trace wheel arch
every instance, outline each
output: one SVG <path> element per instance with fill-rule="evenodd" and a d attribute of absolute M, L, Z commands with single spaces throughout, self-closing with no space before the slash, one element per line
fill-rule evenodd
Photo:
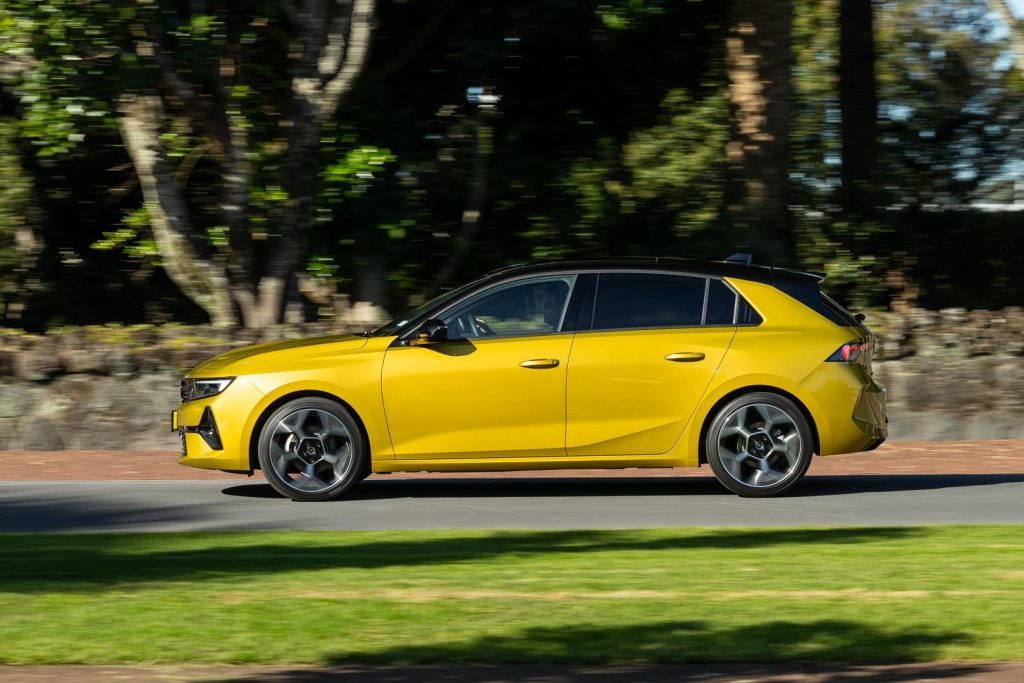
<path fill-rule="evenodd" d="M 803 401 L 792 393 L 778 387 L 770 385 L 750 385 L 735 389 L 719 398 L 704 415 L 699 435 L 698 446 L 698 464 L 707 464 L 706 441 L 707 431 L 720 409 L 729 402 L 743 395 L 754 393 L 771 393 L 785 398 L 793 402 L 801 412 L 807 421 L 811 431 L 813 440 L 813 453 L 818 454 L 821 450 L 820 438 L 817 424 L 811 412 Z"/>
<path fill-rule="evenodd" d="M 351 413 L 359 429 L 364 446 L 367 450 L 367 456 L 365 462 L 366 469 L 372 469 L 372 454 L 370 450 L 370 441 L 367 429 L 363 419 L 352 405 L 336 395 L 320 390 L 306 389 L 287 393 L 275 399 L 265 407 L 256 420 L 248 436 L 248 456 L 250 469 L 254 471 L 261 469 L 259 464 L 258 455 L 259 435 L 270 415 L 282 405 L 296 399 L 314 397 L 329 400 L 341 406 Z"/>

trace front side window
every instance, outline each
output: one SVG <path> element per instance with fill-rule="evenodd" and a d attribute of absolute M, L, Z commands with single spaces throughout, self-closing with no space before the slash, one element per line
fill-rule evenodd
<path fill-rule="evenodd" d="M 528 279 L 515 282 L 486 291 L 458 305 L 441 316 L 448 328 L 449 339 L 518 336 L 558 332 L 561 328 L 575 277 L 570 275 Z"/>
<path fill-rule="evenodd" d="M 703 318 L 706 279 L 697 277 L 639 273 L 602 273 L 599 278 L 594 312 L 593 329 L 600 330 L 700 326 Z"/>

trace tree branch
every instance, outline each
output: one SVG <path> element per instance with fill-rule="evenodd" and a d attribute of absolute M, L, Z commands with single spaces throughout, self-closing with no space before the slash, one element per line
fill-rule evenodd
<path fill-rule="evenodd" d="M 223 268 L 217 262 L 205 257 L 188 215 L 188 208 L 164 157 L 159 138 L 159 129 L 164 110 L 160 98 L 155 96 L 123 96 L 117 105 L 121 115 L 119 125 L 125 146 L 131 157 L 143 191 L 143 196 L 165 271 L 182 292 L 206 311 L 214 325 L 232 325 L 235 321 Z"/>
<path fill-rule="evenodd" d="M 158 69 L 162 85 L 174 97 L 182 102 L 185 115 L 195 130 L 209 136 L 216 153 L 225 154 L 229 145 L 228 125 L 223 114 L 210 105 L 209 101 L 200 94 L 193 85 L 183 78 L 173 58 L 166 50 L 163 44 L 163 32 L 156 24 L 150 24 L 142 31 L 142 35 L 135 43 L 135 51 L 142 59 L 151 59 Z"/>
<path fill-rule="evenodd" d="M 362 71 L 368 58 L 370 43 L 373 27 L 373 15 L 375 7 L 375 0 L 354 0 L 348 30 L 348 35 L 344 42 L 345 46 L 344 55 L 337 73 L 324 84 L 317 108 L 317 118 L 321 125 L 333 117 L 343 96 L 351 90 L 356 78 Z M 333 37 L 328 37 L 329 45 Z M 340 37 L 333 38 L 336 42 Z"/>

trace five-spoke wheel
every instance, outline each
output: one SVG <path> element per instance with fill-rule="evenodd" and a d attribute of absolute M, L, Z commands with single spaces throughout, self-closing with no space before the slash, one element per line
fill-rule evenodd
<path fill-rule="evenodd" d="M 709 464 L 719 481 L 727 488 L 742 495 L 751 496 L 775 495 L 791 488 L 803 477 L 809 465 L 813 450 L 812 436 L 806 418 L 793 402 L 779 395 L 766 393 L 753 393 L 739 397 L 723 407 L 716 415 L 708 431 L 705 446 Z"/>
<path fill-rule="evenodd" d="M 296 399 L 285 404 L 272 413 L 264 424 L 260 434 L 258 453 L 261 468 L 267 481 L 280 493 L 295 500 L 310 501 L 329 500 L 337 497 L 359 480 L 364 468 L 365 449 L 360 431 L 352 415 L 342 406 L 332 401 L 316 397 Z"/>

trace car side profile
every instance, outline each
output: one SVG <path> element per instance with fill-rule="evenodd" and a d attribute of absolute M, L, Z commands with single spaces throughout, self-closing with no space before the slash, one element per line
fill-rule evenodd
<path fill-rule="evenodd" d="M 787 492 L 802 479 L 815 452 L 822 456 L 873 449 L 886 438 L 885 391 L 871 377 L 872 334 L 861 322 L 820 291 L 822 276 L 750 264 L 747 258 L 716 262 L 661 258 L 533 264 L 505 268 L 443 295 L 372 332 L 256 345 L 229 351 L 200 364 L 181 381 L 181 403 L 170 420 L 182 439 L 181 465 L 251 474 L 258 468 L 277 492 L 298 501 L 337 499 L 368 474 L 408 471 L 481 471 L 571 468 L 694 467 L 707 463 L 725 488 L 744 496 L 768 496 Z"/>

